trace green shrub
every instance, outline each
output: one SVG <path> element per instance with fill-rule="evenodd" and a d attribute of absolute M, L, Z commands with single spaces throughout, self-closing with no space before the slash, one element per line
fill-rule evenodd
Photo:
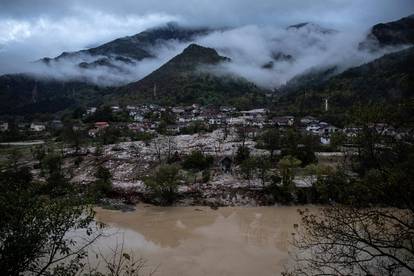
<path fill-rule="evenodd" d="M 205 170 L 211 167 L 214 161 L 213 157 L 208 155 L 204 155 L 201 151 L 193 151 L 190 155 L 186 156 L 182 164 L 183 168 L 190 170 L 199 171 Z"/>

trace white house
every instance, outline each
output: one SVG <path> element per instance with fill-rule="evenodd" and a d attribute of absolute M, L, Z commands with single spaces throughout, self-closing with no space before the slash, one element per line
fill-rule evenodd
<path fill-rule="evenodd" d="M 39 132 L 47 130 L 46 129 L 46 128 L 45 124 L 35 123 L 31 123 L 30 128 L 31 131 Z"/>
<path fill-rule="evenodd" d="M 86 115 L 90 115 L 94 114 L 97 110 L 97 108 L 95 107 L 92 107 L 88 108 L 86 112 L 88 114 Z"/>
<path fill-rule="evenodd" d="M 304 125 L 307 125 L 320 122 L 314 117 L 312 116 L 307 116 L 302 118 L 301 117 L 300 123 Z"/>
<path fill-rule="evenodd" d="M 7 131 L 9 127 L 9 124 L 6 122 L 1 122 L 0 125 L 0 131 L 3 132 Z"/>

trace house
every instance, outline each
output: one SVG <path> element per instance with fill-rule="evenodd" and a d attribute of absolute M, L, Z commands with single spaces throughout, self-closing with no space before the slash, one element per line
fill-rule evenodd
<path fill-rule="evenodd" d="M 220 118 L 211 118 L 208 120 L 208 124 L 211 125 L 221 125 L 223 122 L 224 121 Z"/>
<path fill-rule="evenodd" d="M 255 109 L 247 111 L 241 111 L 242 115 L 245 116 L 250 116 L 254 118 L 257 117 L 261 116 L 264 117 L 268 112 L 268 110 L 263 108 L 261 109 Z"/>
<path fill-rule="evenodd" d="M 118 106 L 111 106 L 112 113 L 113 112 L 115 112 L 116 113 L 121 111 L 121 108 Z"/>
<path fill-rule="evenodd" d="M 185 113 L 185 109 L 184 108 L 174 107 L 173 106 L 172 111 L 173 113 L 179 115 L 183 114 Z"/>
<path fill-rule="evenodd" d="M 137 132 L 144 132 L 145 130 L 145 126 L 143 124 L 133 123 L 132 124 L 128 124 L 128 126 L 127 126 L 129 130 Z"/>
<path fill-rule="evenodd" d="M 228 157 L 224 157 L 220 162 L 220 164 L 221 168 L 224 173 L 228 173 L 231 172 L 232 168 L 233 161 Z"/>
<path fill-rule="evenodd" d="M 280 127 L 293 126 L 293 125 L 295 121 L 295 117 L 293 116 L 281 116 L 279 117 L 273 117 L 272 119 L 272 123 L 275 125 Z"/>
<path fill-rule="evenodd" d="M 136 106 L 127 105 L 126 108 L 128 111 L 134 111 L 138 109 L 138 107 Z"/>
<path fill-rule="evenodd" d="M 46 129 L 46 128 L 45 124 L 37 123 L 31 123 L 30 128 L 31 131 L 38 132 L 45 131 Z"/>
<path fill-rule="evenodd" d="M 96 138 L 100 130 L 96 128 L 94 128 L 89 130 L 88 131 L 88 135 L 93 138 Z"/>
<path fill-rule="evenodd" d="M 108 127 L 109 127 L 109 123 L 107 122 L 96 122 L 95 125 L 96 128 L 99 129 L 104 129 Z"/>
<path fill-rule="evenodd" d="M 323 145 L 330 145 L 331 142 L 329 137 L 325 136 L 321 136 L 323 137 L 320 137 L 320 143 Z"/>
<path fill-rule="evenodd" d="M 235 110 L 237 109 L 233 107 L 229 107 L 224 106 L 220 107 L 220 111 L 225 113 L 229 113 L 237 111 Z"/>
<path fill-rule="evenodd" d="M 245 125 L 247 122 L 246 118 L 242 117 L 232 117 L 228 119 L 227 120 L 227 124 L 230 125 Z"/>
<path fill-rule="evenodd" d="M 0 122 L 0 131 L 3 132 L 7 131 L 9 128 L 9 124 L 6 122 Z"/>
<path fill-rule="evenodd" d="M 349 126 L 351 127 L 344 128 L 343 131 L 347 137 L 356 137 L 362 130 L 361 128 L 353 126 Z"/>
<path fill-rule="evenodd" d="M 300 123 L 303 125 L 307 125 L 317 123 L 319 122 L 315 117 L 311 116 L 306 116 L 302 118 L 301 117 Z"/>
<path fill-rule="evenodd" d="M 136 115 L 132 116 L 134 121 L 137 122 L 143 122 L 144 120 L 144 116 L 143 116 L 139 114 L 134 114 Z M 131 113 L 130 114 L 131 116 Z"/>
<path fill-rule="evenodd" d="M 326 126 L 321 126 L 319 130 L 319 135 L 330 135 L 340 130 L 340 129 L 334 126 L 330 125 L 324 125 Z"/>
<path fill-rule="evenodd" d="M 306 131 L 309 132 L 313 133 L 314 134 L 319 134 L 319 132 L 320 128 L 321 128 L 319 124 L 314 123 L 312 124 L 311 124 L 306 127 Z"/>
<path fill-rule="evenodd" d="M 92 107 L 88 108 L 86 112 L 88 114 L 86 115 L 90 115 L 94 114 L 97 110 L 97 108 L 95 107 Z"/>
<path fill-rule="evenodd" d="M 336 127 L 325 122 L 320 122 L 318 123 L 314 123 L 306 127 L 306 131 L 310 132 L 313 134 L 321 136 L 328 137 L 332 134 L 339 131 L 340 129 Z"/>
<path fill-rule="evenodd" d="M 166 127 L 166 131 L 169 133 L 174 134 L 176 134 L 180 132 L 180 129 L 179 125 L 175 124 L 173 125 L 169 125 Z"/>
<path fill-rule="evenodd" d="M 50 122 L 50 127 L 53 129 L 59 129 L 63 128 L 63 124 L 61 120 L 52 120 L 54 121 Z"/>
<path fill-rule="evenodd" d="M 318 179 L 316 175 L 309 175 L 305 176 L 295 176 L 293 180 L 293 184 L 298 188 L 309 188 L 313 186 L 317 181 Z"/>

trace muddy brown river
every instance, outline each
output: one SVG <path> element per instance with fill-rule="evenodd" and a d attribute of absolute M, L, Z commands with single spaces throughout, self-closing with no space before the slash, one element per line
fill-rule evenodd
<path fill-rule="evenodd" d="M 101 238 L 97 245 L 103 253 L 121 242 L 128 251 L 147 260 L 147 269 L 157 268 L 155 275 L 271 275 L 279 275 L 290 262 L 289 252 L 291 248 L 290 243 L 295 224 L 299 223 L 298 207 L 227 207 L 214 210 L 207 207 L 159 207 L 144 205 L 138 205 L 136 211 L 130 212 L 125 212 L 97 209 L 97 220 L 107 224 L 111 233 L 109 237 Z"/>

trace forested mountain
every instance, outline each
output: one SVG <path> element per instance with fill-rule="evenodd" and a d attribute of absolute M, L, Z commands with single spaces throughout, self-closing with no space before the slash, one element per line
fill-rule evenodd
<path fill-rule="evenodd" d="M 260 101 L 263 95 L 263 91 L 253 84 L 242 78 L 228 75 L 219 75 L 217 67 L 213 68 L 213 66 L 218 66 L 222 63 L 230 62 L 230 59 L 219 55 L 216 50 L 200 46 L 195 44 L 191 44 L 183 52 L 172 59 L 155 71 L 140 81 L 130 84 L 123 88 L 118 93 L 122 95 L 122 101 L 131 102 L 148 102 L 178 104 L 184 103 L 221 104 L 231 102 L 237 102 L 242 96 L 257 95 L 256 101 Z"/>
<path fill-rule="evenodd" d="M 369 63 L 348 70 L 326 81 L 310 87 L 303 87 L 297 91 L 292 91 L 281 97 L 281 105 L 290 105 L 298 108 L 310 110 L 322 110 L 323 102 L 325 99 L 329 99 L 330 108 L 337 111 L 344 111 L 352 105 L 361 103 L 366 104 L 372 102 L 386 102 L 388 103 L 414 100 L 414 47 L 413 47 L 394 53 L 386 55 Z"/>

